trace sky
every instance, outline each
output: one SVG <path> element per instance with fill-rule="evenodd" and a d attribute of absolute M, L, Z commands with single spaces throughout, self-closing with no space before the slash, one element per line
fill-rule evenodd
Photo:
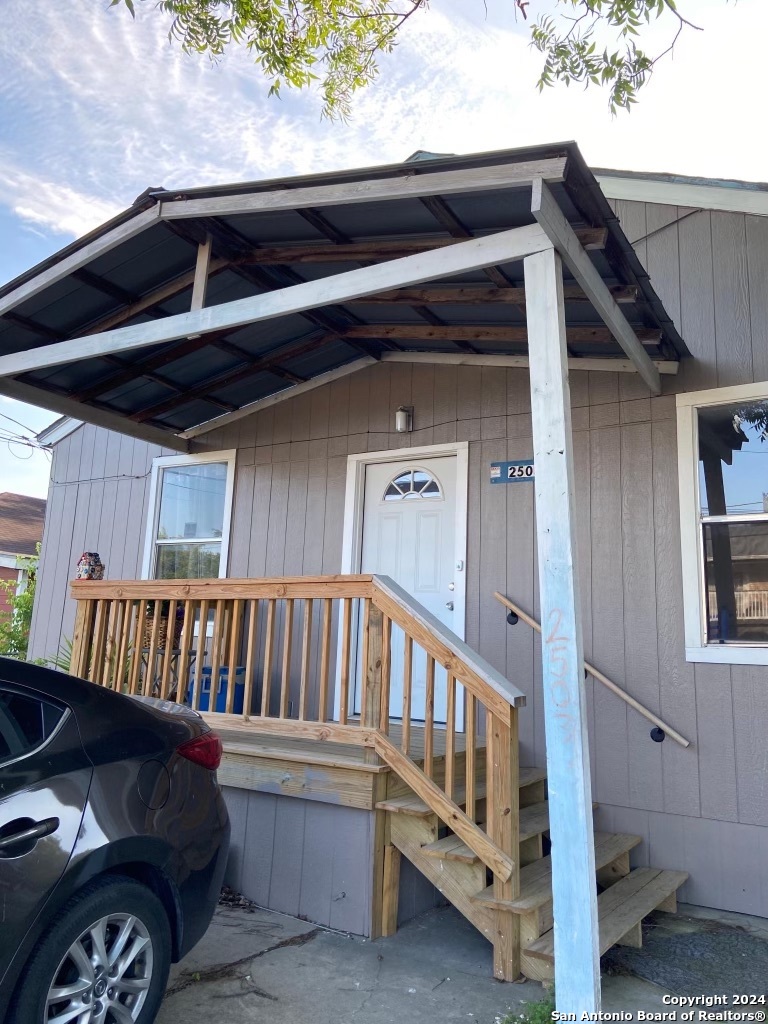
<path fill-rule="evenodd" d="M 168 43 L 166 17 L 155 10 L 154 0 L 139 0 L 135 22 L 123 7 L 109 9 L 108 0 L 2 0 L 3 31 L 0 37 L 0 283 L 5 283 L 127 206 L 148 187 L 190 187 L 400 161 L 418 149 L 459 153 L 576 139 L 591 166 L 757 180 L 768 178 L 768 137 L 757 129 L 764 120 L 764 73 L 760 43 L 768 34 L 768 2 L 759 0 L 678 0 L 678 8 L 705 29 L 683 33 L 672 57 L 658 67 L 633 113 L 611 117 L 604 93 L 576 88 L 535 91 L 541 58 L 529 46 L 528 25 L 514 18 L 512 0 L 433 0 L 429 10 L 411 19 L 394 53 L 382 58 L 380 79 L 356 96 L 349 124 L 320 120 L 320 97 L 307 92 L 269 99 L 265 82 L 245 51 L 234 52 L 216 65 L 203 55 L 187 56 Z M 47 454 L 0 441 L 0 489 L 45 496 L 50 463 Z M 0 416 L 11 416 L 26 426 L 24 431 L 0 417 L 0 426 L 26 433 L 40 430 L 56 416 L 0 397 Z M 647 47 L 661 51 L 669 41 L 670 29 L 655 23 Z M 529 12 L 551 8 L 554 0 L 531 0 Z"/>

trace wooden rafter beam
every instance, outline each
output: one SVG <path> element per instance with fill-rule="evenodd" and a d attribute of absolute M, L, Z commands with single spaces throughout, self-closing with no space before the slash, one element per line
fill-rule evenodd
<path fill-rule="evenodd" d="M 151 372 L 187 356 L 214 342 L 215 336 L 207 335 L 192 339 L 187 339 L 177 344 L 167 346 L 159 353 L 139 363 L 124 362 L 124 368 L 103 378 L 85 388 L 73 390 L 67 394 L 72 400 L 87 402 L 99 395 L 103 395 L 127 382 L 143 376 L 146 370 Z"/>
<path fill-rule="evenodd" d="M 185 388 L 164 375 L 153 372 L 142 367 L 140 375 L 136 372 L 137 368 L 116 356 L 106 356 L 105 361 L 122 370 L 131 370 L 128 379 L 134 379 L 138 376 L 159 385 L 176 394 L 184 394 Z M 211 403 L 226 411 L 231 411 L 237 408 L 234 404 L 215 398 L 209 398 Z"/>
<path fill-rule="evenodd" d="M 188 452 L 194 450 L 189 441 L 180 437 L 169 430 L 161 429 L 148 424 L 136 424 L 117 413 L 78 402 L 60 393 L 38 385 L 33 386 L 25 382 L 10 378 L 0 378 L 0 394 L 67 416 L 174 450 L 182 452 Z"/>
<path fill-rule="evenodd" d="M 528 332 L 526 327 L 502 325 L 466 325 L 434 327 L 426 324 L 372 324 L 352 326 L 340 332 L 341 338 L 372 339 L 382 338 L 416 342 L 423 341 L 442 341 L 449 342 L 458 340 L 477 343 L 490 342 L 528 343 Z M 580 326 L 568 327 L 566 334 L 569 344 L 609 344 L 615 340 L 606 326 Z M 635 333 L 641 343 L 649 345 L 659 344 L 663 332 L 653 329 L 637 329 Z"/>
<path fill-rule="evenodd" d="M 445 200 L 438 196 L 427 196 L 420 199 L 421 204 L 427 209 L 441 226 L 455 239 L 465 239 L 473 237 L 472 233 L 464 223 L 458 218 Z M 493 283 L 500 287 L 510 287 L 512 283 L 499 267 L 488 267 L 483 269 L 484 275 Z"/>
<path fill-rule="evenodd" d="M 129 304 L 137 301 L 137 295 L 83 268 L 74 271 L 72 277 L 82 283 L 122 303 Z"/>
<path fill-rule="evenodd" d="M 521 287 L 451 286 L 428 286 L 421 288 L 409 288 L 399 289 L 353 300 L 350 304 L 402 304 L 406 305 L 421 304 L 438 305 L 443 304 L 468 305 L 505 304 L 525 306 L 525 289 Z M 624 304 L 633 303 L 637 297 L 638 290 L 636 286 L 615 285 L 608 288 L 617 303 Z M 565 300 L 571 302 L 587 302 L 587 297 L 578 285 L 568 285 L 564 287 Z"/>
<path fill-rule="evenodd" d="M 181 406 L 196 398 L 207 398 L 209 393 L 225 388 L 264 371 L 272 372 L 273 368 L 281 369 L 281 362 L 301 355 L 316 348 L 327 340 L 335 340 L 334 336 L 322 335 L 280 346 L 260 359 L 249 358 L 245 364 L 235 369 L 225 371 L 195 386 L 187 388 L 183 395 L 155 403 L 131 415 L 131 421 L 143 423 Z M 300 378 L 299 383 L 305 383 Z M 278 376 L 284 375 L 279 371 Z"/>
<path fill-rule="evenodd" d="M 310 208 L 297 211 L 298 215 L 322 234 L 330 241 L 340 244 L 347 244 L 351 242 L 351 238 L 338 230 L 317 210 Z"/>
<path fill-rule="evenodd" d="M 510 355 L 499 353 L 459 353 L 398 351 L 383 353 L 380 361 L 417 364 L 472 366 L 487 366 L 505 368 L 528 368 L 531 362 L 527 354 Z M 630 360 L 612 356 L 576 356 L 568 359 L 568 366 L 570 370 L 631 373 L 637 373 L 637 368 Z M 654 360 L 654 364 L 661 374 L 674 375 L 678 373 L 679 365 L 678 361 Z"/>
<path fill-rule="evenodd" d="M 241 362 L 255 365 L 261 362 L 261 358 L 254 356 L 238 346 L 229 342 L 224 339 L 219 339 L 211 343 L 217 348 L 231 355 L 236 358 Z M 278 365 L 271 365 L 270 372 L 294 383 L 301 383 L 306 379 Z"/>
<path fill-rule="evenodd" d="M 176 296 L 193 286 L 196 272 L 194 269 L 180 275 L 129 304 L 123 308 L 91 325 L 84 333 L 86 335 L 95 334 L 118 326 L 144 313 L 152 313 L 167 300 Z M 229 264 L 226 259 L 211 259 L 209 267 L 209 278 L 227 268 Z"/>
<path fill-rule="evenodd" d="M 550 247 L 549 239 L 538 225 L 527 226 L 453 244 L 437 250 L 414 255 L 257 295 L 171 316 L 149 323 L 129 326 L 91 336 L 87 336 L 0 357 L 0 376 L 14 376 L 34 370 L 104 355 L 148 347 L 197 334 L 217 332 L 326 306 L 342 304 L 352 299 L 397 287 L 416 285 L 488 266 L 518 260 L 527 254 Z"/>
<path fill-rule="evenodd" d="M 296 212 L 330 241 L 338 245 L 348 245 L 353 240 L 338 230 L 318 211 L 310 208 Z M 442 319 L 424 304 L 419 302 L 415 302 L 410 304 L 415 313 L 427 322 L 436 325 L 441 325 Z M 462 350 L 471 351 L 471 346 L 464 343 L 457 343 L 457 347 Z M 367 261 L 360 261 L 361 266 L 368 265 Z M 470 233 L 466 233 L 461 237 L 471 237 Z"/>
<path fill-rule="evenodd" d="M 247 254 L 240 256 L 236 262 L 245 265 L 263 266 L 339 262 L 374 262 L 393 259 L 455 245 L 456 238 L 432 238 L 373 241 L 326 245 L 322 243 L 281 245 L 260 247 Z M 607 237 L 607 228 L 590 228 L 576 229 L 576 234 L 585 249 L 599 249 L 604 247 Z"/>
<path fill-rule="evenodd" d="M 200 233 L 204 236 L 211 233 L 217 249 L 226 257 L 233 272 L 261 290 L 271 291 L 280 288 L 304 283 L 304 278 L 288 267 L 277 267 L 265 268 L 239 265 L 237 261 L 244 253 L 252 250 L 252 243 L 229 225 L 215 220 L 207 220 Z M 301 311 L 298 315 L 317 328 L 333 331 L 342 324 L 358 320 L 344 310 L 312 309 Z M 186 222 L 169 222 L 168 228 L 182 237 L 191 240 Z M 369 350 L 361 345 L 359 349 L 364 355 L 369 355 Z"/>
<path fill-rule="evenodd" d="M 347 182 L 210 197 L 164 200 L 161 204 L 161 214 L 164 219 L 231 216 L 241 214 L 352 205 L 377 201 L 391 201 L 414 197 L 459 194 L 502 189 L 530 188 L 534 179 L 541 178 L 552 181 L 563 180 L 567 161 L 565 157 L 449 171 L 420 172 L 416 166 L 407 174 L 364 181 Z"/>
<path fill-rule="evenodd" d="M 532 192 L 532 213 L 589 299 L 591 303 L 628 357 L 637 365 L 638 372 L 655 394 L 659 394 L 661 390 L 660 375 L 642 346 L 642 340 L 628 322 L 603 281 L 598 271 L 586 253 L 579 239 L 560 209 L 546 182 L 540 180 L 534 184 Z"/>
<path fill-rule="evenodd" d="M 56 331 L 37 321 L 31 318 L 23 316 L 14 312 L 6 312 L 2 319 L 6 321 L 38 335 L 46 338 L 51 341 L 58 341 L 63 340 L 61 333 Z"/>
<path fill-rule="evenodd" d="M 227 413 L 193 427 L 183 432 L 181 436 L 191 439 L 205 434 L 217 428 L 249 416 L 262 409 L 270 407 L 324 386 L 338 379 L 357 372 L 362 369 L 375 364 L 378 360 L 371 356 L 365 356 L 325 372 L 303 383 L 288 387 L 278 392 L 247 404 L 235 412 Z M 390 355 L 398 355 L 393 351 Z"/>

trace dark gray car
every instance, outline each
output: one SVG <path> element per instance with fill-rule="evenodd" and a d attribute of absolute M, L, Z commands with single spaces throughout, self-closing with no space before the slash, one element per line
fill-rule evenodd
<path fill-rule="evenodd" d="M 181 958 L 203 936 L 215 908 L 223 877 L 229 840 L 229 819 L 215 772 L 221 757 L 221 742 L 196 713 L 177 704 L 125 696 L 60 673 L 0 657 L 0 1021 L 4 1024 L 151 1024 L 164 993 L 170 963 Z"/>

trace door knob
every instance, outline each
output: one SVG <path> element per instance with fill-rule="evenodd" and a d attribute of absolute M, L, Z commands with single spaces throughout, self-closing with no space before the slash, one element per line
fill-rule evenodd
<path fill-rule="evenodd" d="M 445 606 L 447 609 L 452 611 L 454 608 L 454 602 L 452 601 L 448 601 Z"/>

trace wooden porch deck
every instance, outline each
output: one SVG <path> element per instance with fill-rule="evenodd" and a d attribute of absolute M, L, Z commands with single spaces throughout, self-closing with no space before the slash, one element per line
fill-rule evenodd
<path fill-rule="evenodd" d="M 222 726 L 219 714 L 204 715 L 222 739 L 224 753 L 218 774 L 221 784 L 261 792 L 277 793 L 370 810 L 386 795 L 386 777 L 393 770 L 385 763 L 371 764 L 365 748 L 356 745 L 260 732 L 258 718 L 238 726 Z M 425 727 L 412 723 L 410 734 L 411 759 L 421 768 L 425 762 Z M 435 768 L 438 772 L 446 754 L 447 733 L 436 727 L 433 740 Z M 399 720 L 390 722 L 389 736 L 398 747 L 402 740 L 402 725 Z M 466 739 L 463 734 L 455 734 L 455 750 L 457 757 L 466 753 Z M 478 738 L 478 750 L 484 750 L 484 740 Z"/>
<path fill-rule="evenodd" d="M 234 793 L 233 802 L 254 810 L 250 843 L 258 845 L 265 831 L 264 809 L 293 806 L 287 820 L 308 820 L 309 801 L 334 806 L 313 808 L 312 822 L 324 821 L 324 844 L 298 845 L 290 828 L 273 832 L 270 848 L 254 854 L 243 837 L 243 858 L 253 855 L 251 876 L 258 877 L 267 860 L 279 865 L 297 849 L 302 856 L 282 888 L 293 891 L 304 863 L 347 859 L 345 875 L 358 874 L 357 900 L 367 909 L 358 926 L 373 939 L 397 930 L 402 857 L 461 911 L 494 947 L 494 977 L 552 979 L 552 875 L 545 845 L 550 819 L 544 770 L 519 765 L 518 709 L 525 705 L 525 695 L 386 576 L 254 580 L 77 582 L 71 587 L 78 604 L 72 662 L 75 673 L 125 693 L 154 692 L 173 700 L 176 680 L 188 681 L 189 701 L 221 735 L 224 748 L 219 780 Z M 649 875 L 630 871 L 629 853 L 640 837 L 598 835 L 594 839 L 600 884 L 612 886 L 600 899 L 600 927 L 605 943 L 641 941 L 641 919 L 654 908 L 671 909 L 684 873 L 663 871 Z M 164 649 L 169 623 L 182 626 L 177 645 Z M 402 665 L 393 658 L 393 631 L 401 631 Z M 444 709 L 446 725 L 435 722 L 436 708 Z M 343 828 L 356 818 L 356 839 Z M 390 717 L 397 706 L 403 708 L 403 721 Z M 211 678 L 206 689 L 202 673 L 206 665 Z M 268 800 L 264 794 L 300 800 Z"/>

